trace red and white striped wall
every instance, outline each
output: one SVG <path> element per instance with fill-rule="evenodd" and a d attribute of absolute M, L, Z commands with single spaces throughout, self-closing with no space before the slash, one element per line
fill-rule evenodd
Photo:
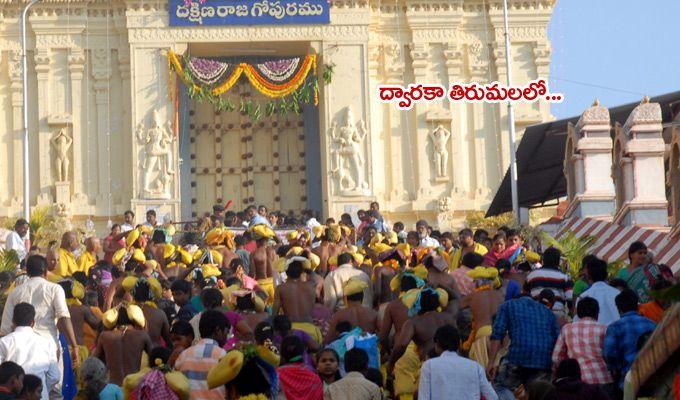
<path fill-rule="evenodd" d="M 650 228 L 644 228 L 636 226 L 624 226 L 601 220 L 589 218 L 576 218 L 572 217 L 563 221 L 556 236 L 558 239 L 569 231 L 573 232 L 577 237 L 596 236 L 597 240 L 591 249 L 591 253 L 609 262 L 621 260 L 627 260 L 627 252 L 629 245 L 635 241 L 643 241 L 654 255 L 655 263 L 668 265 L 675 274 L 680 268 L 680 240 L 673 238 L 667 230 L 657 230 Z"/>

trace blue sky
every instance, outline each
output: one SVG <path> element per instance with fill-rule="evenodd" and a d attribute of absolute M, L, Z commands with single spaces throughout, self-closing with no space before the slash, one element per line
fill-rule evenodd
<path fill-rule="evenodd" d="M 677 23 L 680 12 L 680 0 L 558 0 L 548 30 L 552 48 L 552 57 L 550 71 L 550 92 L 562 92 L 565 96 L 564 103 L 551 105 L 551 111 L 558 119 L 579 115 L 597 97 L 603 105 L 611 107 L 640 100 L 644 94 L 652 96 L 680 90 L 680 47 Z"/>

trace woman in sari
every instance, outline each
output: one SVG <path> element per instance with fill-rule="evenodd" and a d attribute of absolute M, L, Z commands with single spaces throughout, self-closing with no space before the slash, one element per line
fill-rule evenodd
<path fill-rule="evenodd" d="M 632 243 L 629 247 L 628 254 L 629 263 L 626 267 L 621 269 L 617 274 L 616 277 L 627 281 L 630 276 L 637 268 L 646 264 L 647 262 L 647 258 L 648 248 L 643 242 L 637 241 Z"/>

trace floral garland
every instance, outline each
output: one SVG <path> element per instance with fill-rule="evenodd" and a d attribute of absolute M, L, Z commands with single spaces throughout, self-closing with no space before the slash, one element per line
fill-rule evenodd
<path fill-rule="evenodd" d="M 302 104 L 309 103 L 318 104 L 317 56 L 294 57 L 253 63 L 242 62 L 234 63 L 218 60 L 193 57 L 181 57 L 170 50 L 167 55 L 169 83 L 174 88 L 173 76 L 175 72 L 185 84 L 191 98 L 212 103 L 220 110 L 234 111 L 236 107 L 232 104 L 230 99 L 224 99 L 220 97 L 231 89 L 244 74 L 255 90 L 272 99 L 266 106 L 266 114 L 270 115 L 278 111 L 281 115 L 291 111 L 301 113 Z M 239 111 L 245 112 L 255 121 L 263 115 L 261 105 L 252 103 L 252 101 L 244 102 L 242 98 Z M 330 83 L 333 72 L 333 65 L 324 65 L 323 77 L 324 83 Z"/>
<path fill-rule="evenodd" d="M 275 61 L 269 61 L 257 64 L 258 70 L 265 76 L 271 80 L 277 82 L 282 82 L 288 80 L 295 71 L 300 61 L 299 56 L 294 58 Z"/>
<path fill-rule="evenodd" d="M 202 84 L 209 85 L 213 84 L 220 80 L 221 78 L 229 68 L 229 64 L 213 60 L 195 57 L 191 59 L 186 63 L 189 70 Z"/>

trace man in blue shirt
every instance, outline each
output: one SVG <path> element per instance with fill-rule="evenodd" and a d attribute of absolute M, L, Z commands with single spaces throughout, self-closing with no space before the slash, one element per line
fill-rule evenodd
<path fill-rule="evenodd" d="M 369 226 L 375 228 L 378 233 L 384 233 L 389 231 L 388 227 L 384 223 L 382 217 L 378 211 L 374 210 L 370 210 L 367 214 L 368 218 Z"/>
<path fill-rule="evenodd" d="M 489 348 L 489 363 L 486 370 L 490 377 L 494 376 L 494 362 L 502 341 L 508 334 L 510 338 L 509 352 L 502 360 L 493 384 L 512 390 L 516 389 L 521 383 L 525 385 L 537 379 L 546 378 L 550 381 L 551 358 L 553 349 L 560 332 L 556 317 L 550 309 L 527 296 L 522 296 L 502 304 L 498 310 L 493 326 Z"/>
<path fill-rule="evenodd" d="M 654 322 L 640 315 L 638 311 L 638 297 L 631 289 L 624 289 L 615 299 L 616 305 L 619 311 L 621 318 L 608 326 L 605 337 L 604 346 L 604 358 L 608 368 L 617 381 L 619 389 L 623 389 L 624 379 L 626 374 L 630 369 L 640 347 L 639 344 L 640 337 L 653 331 L 656 326 Z"/>
<path fill-rule="evenodd" d="M 177 308 L 177 320 L 189 322 L 198 312 L 190 302 L 192 294 L 192 286 L 190 282 L 182 279 L 174 281 L 171 286 L 174 301 Z"/>
<path fill-rule="evenodd" d="M 271 226 L 267 218 L 259 214 L 256 206 L 252 205 L 246 208 L 246 216 L 249 222 L 247 227 L 252 227 L 258 225 L 265 225 L 271 228 Z"/>

